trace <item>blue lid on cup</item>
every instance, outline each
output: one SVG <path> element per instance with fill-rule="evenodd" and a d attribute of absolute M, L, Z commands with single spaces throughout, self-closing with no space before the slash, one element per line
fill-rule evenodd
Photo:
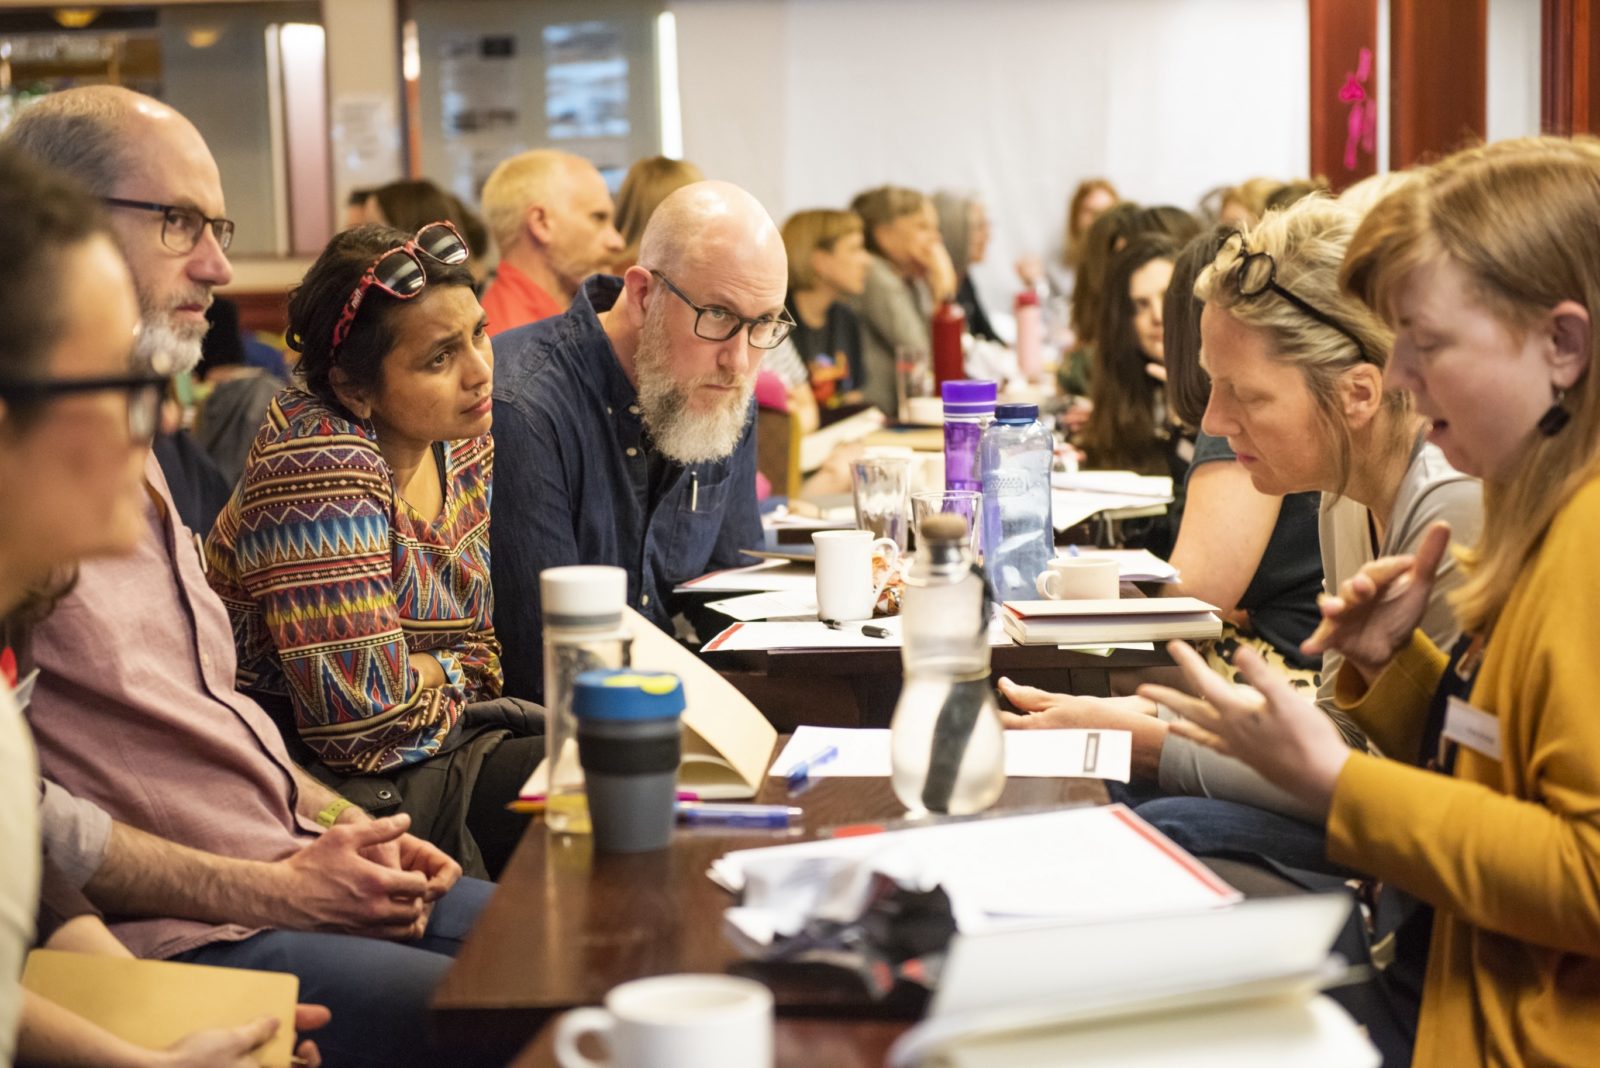
<path fill-rule="evenodd" d="M 1030 403 L 1008 403 L 996 406 L 995 413 L 996 422 L 1012 425 L 1030 423 L 1036 421 L 1038 414 L 1038 405 Z"/>
<path fill-rule="evenodd" d="M 998 388 L 996 382 L 981 380 L 949 380 L 941 384 L 941 395 L 944 413 L 948 416 L 988 415 L 994 412 Z"/>
<path fill-rule="evenodd" d="M 673 673 L 626 668 L 589 670 L 579 674 L 575 682 L 572 699 L 573 713 L 581 719 L 608 720 L 653 720 L 675 718 L 681 715 L 685 707 L 683 688 L 678 676 Z"/>

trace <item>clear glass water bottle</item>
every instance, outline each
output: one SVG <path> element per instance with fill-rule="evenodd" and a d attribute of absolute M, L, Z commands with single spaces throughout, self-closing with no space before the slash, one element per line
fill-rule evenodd
<path fill-rule="evenodd" d="M 1004 404 L 997 406 L 994 421 L 985 431 L 980 447 L 980 464 L 983 475 L 983 523 L 980 536 L 991 594 L 996 601 L 1036 598 L 1035 578 L 1047 568 L 1054 551 L 1050 478 L 1053 459 L 1053 437 L 1038 421 L 1038 407 L 1032 404 Z"/>
<path fill-rule="evenodd" d="M 549 777 L 546 793 L 545 821 L 551 833 L 589 834 L 591 827 L 577 742 L 577 723 L 571 702 L 577 677 L 585 671 L 629 666 L 632 639 L 623 623 L 628 577 L 622 568 L 607 566 L 570 566 L 545 569 L 540 575 L 544 668 L 544 696 L 547 715 L 546 748 Z"/>
<path fill-rule="evenodd" d="M 892 785 L 896 795 L 914 816 L 927 812 L 965 814 L 985 810 L 999 798 L 1005 784 L 1003 732 L 989 679 L 990 657 L 987 636 L 990 606 L 982 576 L 968 550 L 965 518 L 954 513 L 927 516 L 918 529 L 918 550 L 906 579 L 901 612 L 903 627 L 903 685 L 891 725 Z"/>

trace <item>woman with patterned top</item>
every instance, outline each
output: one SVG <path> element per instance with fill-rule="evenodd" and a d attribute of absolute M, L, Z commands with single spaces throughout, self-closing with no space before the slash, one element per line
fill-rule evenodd
<path fill-rule="evenodd" d="M 500 699 L 502 675 L 493 627 L 489 558 L 492 354 L 461 238 L 449 223 L 434 223 L 411 236 L 384 226 L 368 225 L 336 235 L 290 298 L 290 343 L 300 354 L 297 384 L 277 395 L 251 448 L 242 479 L 205 545 L 211 583 L 229 609 L 239 650 L 239 686 L 278 714 L 280 725 L 333 775 L 343 793 L 375 807 L 409 812 L 414 831 L 454 855 L 468 873 L 499 872 L 526 822 L 503 809 L 544 754 L 538 710 Z"/>

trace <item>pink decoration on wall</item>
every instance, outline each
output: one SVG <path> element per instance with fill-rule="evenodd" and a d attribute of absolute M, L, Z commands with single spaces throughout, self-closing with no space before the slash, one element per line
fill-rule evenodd
<path fill-rule="evenodd" d="M 1346 81 L 1337 94 L 1339 100 L 1350 105 L 1347 123 L 1348 131 L 1343 160 L 1346 169 L 1352 171 L 1357 169 L 1360 152 L 1374 154 L 1376 142 L 1376 103 L 1366 87 L 1372 73 L 1372 51 L 1363 46 L 1359 51 L 1357 71 L 1346 73 Z"/>

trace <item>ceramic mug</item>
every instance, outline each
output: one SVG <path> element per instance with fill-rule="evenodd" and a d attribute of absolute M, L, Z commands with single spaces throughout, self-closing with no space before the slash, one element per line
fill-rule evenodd
<path fill-rule="evenodd" d="M 771 1068 L 773 1061 L 773 997 L 768 988 L 752 980 L 726 975 L 681 974 L 652 977 L 621 984 L 607 994 L 603 1008 L 589 1007 L 572 1010 L 558 1020 L 554 1038 L 555 1056 L 562 1068 Z M 578 1050 L 579 1039 L 588 1034 L 601 1035 L 610 1055 L 607 1060 L 594 1060 Z"/>
<path fill-rule="evenodd" d="M 1114 599 L 1120 596 L 1120 574 L 1118 562 L 1111 558 L 1085 556 L 1081 557 L 1059 557 L 1051 560 L 1046 570 L 1037 576 L 1036 587 L 1038 594 L 1048 599 Z"/>
<path fill-rule="evenodd" d="M 870 619 L 882 588 L 873 578 L 873 553 L 880 550 L 891 563 L 890 574 L 900 555 L 900 547 L 891 539 L 874 537 L 871 531 L 863 530 L 816 531 L 812 536 L 816 552 L 815 566 L 818 618 L 825 621 L 849 621 Z"/>

